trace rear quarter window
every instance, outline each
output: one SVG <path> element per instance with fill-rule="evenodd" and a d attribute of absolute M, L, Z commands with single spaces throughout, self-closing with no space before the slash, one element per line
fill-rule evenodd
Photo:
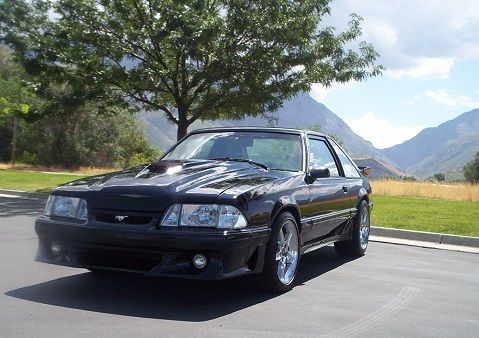
<path fill-rule="evenodd" d="M 334 141 L 330 141 L 330 142 L 338 157 L 340 161 L 344 171 L 345 177 L 356 178 L 357 178 L 361 177 L 355 165 L 354 164 L 348 157 L 345 153 Z"/>

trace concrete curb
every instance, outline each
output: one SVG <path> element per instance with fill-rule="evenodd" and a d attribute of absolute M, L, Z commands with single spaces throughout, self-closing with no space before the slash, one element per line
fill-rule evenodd
<path fill-rule="evenodd" d="M 407 230 L 379 227 L 371 227 L 371 236 L 378 238 L 378 242 L 383 238 L 386 242 L 390 242 L 397 238 L 400 245 L 405 240 L 417 242 L 424 242 L 433 243 L 439 245 L 446 245 L 470 247 L 475 248 L 479 248 L 479 237 L 473 237 L 454 235 L 436 233 Z M 41 201 L 46 201 L 49 195 L 48 193 L 41 193 L 20 191 L 16 190 L 0 189 L 0 194 L 10 195 L 14 198 L 22 198 L 33 199 Z"/>
<path fill-rule="evenodd" d="M 444 244 L 451 245 L 472 247 L 479 248 L 479 237 L 473 237 L 454 235 L 436 233 L 406 230 L 388 228 L 378 227 L 371 227 L 371 235 L 373 236 L 402 239 L 415 241 L 428 242 L 438 244 Z"/>

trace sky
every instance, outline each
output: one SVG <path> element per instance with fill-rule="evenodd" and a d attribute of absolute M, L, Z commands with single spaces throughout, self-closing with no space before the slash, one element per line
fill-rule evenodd
<path fill-rule="evenodd" d="M 422 129 L 435 126 L 452 119 L 463 113 L 479 107 L 479 0 L 423 0 L 419 1 L 405 0 L 333 0 L 331 16 L 324 21 L 323 25 L 336 27 L 338 31 L 344 29 L 349 19 L 349 13 L 356 13 L 364 19 L 362 23 L 363 35 L 361 39 L 372 43 L 381 55 L 377 63 L 387 67 L 382 76 L 361 82 L 352 82 L 344 84 L 335 84 L 328 89 L 314 84 L 310 96 L 324 104 L 347 123 L 357 134 L 370 141 L 378 148 L 385 148 L 401 143 L 414 136 Z"/>

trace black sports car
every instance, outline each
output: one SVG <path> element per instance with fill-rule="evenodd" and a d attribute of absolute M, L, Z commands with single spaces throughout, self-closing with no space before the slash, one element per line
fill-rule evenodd
<path fill-rule="evenodd" d="M 371 188 L 366 176 L 370 168 L 359 169 L 335 141 L 320 133 L 276 128 L 222 128 L 198 130 L 190 133 L 170 149 L 158 162 L 119 172 L 81 179 L 56 188 L 49 198 L 43 215 L 37 219 L 35 228 L 39 238 L 37 261 L 98 271 L 115 270 L 140 273 L 146 275 L 206 279 L 220 279 L 255 273 L 261 274 L 261 281 L 270 289 L 281 292 L 291 289 L 298 271 L 301 255 L 333 243 L 340 255 L 362 255 L 366 251 L 370 228 Z"/>

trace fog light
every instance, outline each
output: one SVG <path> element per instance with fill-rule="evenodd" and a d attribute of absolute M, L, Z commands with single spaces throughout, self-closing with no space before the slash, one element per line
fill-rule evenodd
<path fill-rule="evenodd" d="M 60 255 L 62 251 L 62 247 L 59 243 L 55 242 L 52 242 L 50 246 L 51 253 L 56 256 Z"/>
<path fill-rule="evenodd" d="M 203 269 L 207 264 L 207 258 L 202 254 L 196 254 L 193 258 L 193 260 L 192 261 L 194 266 L 198 269 Z"/>

